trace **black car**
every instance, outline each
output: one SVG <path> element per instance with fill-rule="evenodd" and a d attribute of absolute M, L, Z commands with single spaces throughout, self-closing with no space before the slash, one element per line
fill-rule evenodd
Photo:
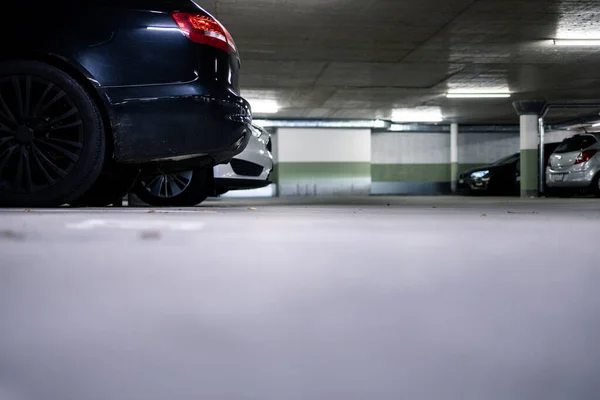
<path fill-rule="evenodd" d="M 510 195 L 520 195 L 520 152 L 518 152 L 502 158 L 490 164 L 467 170 L 460 174 L 457 187 L 459 191 L 468 194 Z M 561 143 L 549 143 L 544 145 L 545 157 L 546 163 L 553 151 Z"/>
<path fill-rule="evenodd" d="M 3 206 L 55 206 L 66 204 L 106 203 L 121 196 L 133 184 L 140 168 L 174 171 L 225 163 L 245 148 L 250 136 L 251 111 L 249 104 L 241 97 L 238 78 L 241 64 L 236 46 L 230 34 L 221 23 L 190 0 L 139 0 L 33 1 L 23 0 L 0 14 L 0 200 Z"/>
<path fill-rule="evenodd" d="M 468 194 L 482 193 L 502 195 L 515 194 L 520 192 L 520 184 L 517 178 L 517 164 L 520 160 L 520 153 L 515 153 L 489 164 L 468 170 L 460 174 L 458 184 L 458 189 Z"/>

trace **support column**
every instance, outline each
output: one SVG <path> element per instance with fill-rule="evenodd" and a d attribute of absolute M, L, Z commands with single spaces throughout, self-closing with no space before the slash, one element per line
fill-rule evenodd
<path fill-rule="evenodd" d="M 454 194 L 457 190 L 457 184 L 459 174 L 458 165 L 458 124 L 452 122 L 451 127 L 450 144 L 450 148 L 451 178 L 451 189 Z"/>
<path fill-rule="evenodd" d="M 540 175 L 544 171 L 540 171 L 539 162 L 539 121 L 540 117 L 544 112 L 546 105 L 546 101 L 517 101 L 512 104 L 520 117 L 520 139 L 521 159 L 520 163 L 521 189 L 521 197 L 539 197 L 540 193 L 539 187 Z"/>

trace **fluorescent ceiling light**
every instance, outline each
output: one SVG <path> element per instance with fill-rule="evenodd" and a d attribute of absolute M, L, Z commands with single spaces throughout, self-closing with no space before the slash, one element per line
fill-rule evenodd
<path fill-rule="evenodd" d="M 512 94 L 507 90 L 482 89 L 478 90 L 463 90 L 458 89 L 454 90 L 449 90 L 446 96 L 448 98 L 509 98 Z"/>
<path fill-rule="evenodd" d="M 253 113 L 264 114 L 274 114 L 279 112 L 278 104 L 275 100 L 253 99 L 248 99 Z"/>
<path fill-rule="evenodd" d="M 449 93 L 445 96 L 448 98 L 510 98 L 512 94 L 506 93 Z"/>
<path fill-rule="evenodd" d="M 254 123 L 262 127 L 279 127 L 302 128 L 362 128 L 366 129 L 373 128 L 384 128 L 388 127 L 389 123 L 382 120 L 304 120 L 278 120 L 256 119 L 255 118 Z"/>
<path fill-rule="evenodd" d="M 433 107 L 431 108 L 425 108 L 403 109 L 396 109 L 392 110 L 392 122 L 443 122 L 443 116 L 440 108 Z"/>
<path fill-rule="evenodd" d="M 554 39 L 553 41 L 555 45 L 560 46 L 600 46 L 600 39 Z"/>

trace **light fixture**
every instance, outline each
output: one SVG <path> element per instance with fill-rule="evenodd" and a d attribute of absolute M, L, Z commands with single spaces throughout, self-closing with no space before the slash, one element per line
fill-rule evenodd
<path fill-rule="evenodd" d="M 443 117 L 440 107 L 422 107 L 418 108 L 396 109 L 392 110 L 392 122 L 443 122 Z"/>
<path fill-rule="evenodd" d="M 510 98 L 511 96 L 510 94 L 488 93 L 480 93 L 476 94 L 472 93 L 449 93 L 445 96 L 448 98 Z"/>
<path fill-rule="evenodd" d="M 507 98 L 511 97 L 511 93 L 507 90 L 450 90 L 446 95 L 447 98 Z"/>
<path fill-rule="evenodd" d="M 259 119 L 255 119 L 254 123 L 264 128 L 269 127 L 305 128 L 355 128 L 359 129 L 382 128 L 389 127 L 390 123 L 382 120 L 279 120 Z"/>
<path fill-rule="evenodd" d="M 274 114 L 279 112 L 278 104 L 275 100 L 255 99 L 248 99 L 253 113 L 262 114 Z"/>
<path fill-rule="evenodd" d="M 600 46 L 600 39 L 554 39 L 553 41 L 554 45 L 561 46 Z"/>
<path fill-rule="evenodd" d="M 600 123 L 596 123 L 591 126 L 593 127 L 600 127 Z"/>

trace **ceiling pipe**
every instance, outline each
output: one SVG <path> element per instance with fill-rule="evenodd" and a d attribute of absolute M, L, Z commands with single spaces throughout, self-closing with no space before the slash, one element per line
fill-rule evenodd
<path fill-rule="evenodd" d="M 373 129 L 373 133 L 380 133 L 393 131 L 394 132 L 419 133 L 417 132 L 426 133 L 450 133 L 451 129 L 449 124 L 445 124 L 435 125 L 419 123 L 415 123 L 411 124 L 393 124 L 394 128 L 393 129 Z M 512 125 L 488 124 L 486 125 L 460 125 L 460 134 L 467 133 L 510 133 L 519 134 L 519 125 Z"/>
<path fill-rule="evenodd" d="M 391 132 L 394 125 L 394 132 L 415 133 L 419 132 L 442 133 L 450 133 L 450 123 L 433 124 L 429 123 L 394 123 L 388 120 L 356 120 L 348 119 L 344 120 L 274 119 L 256 119 L 255 122 L 265 128 L 282 128 L 286 127 L 293 128 L 343 128 L 372 129 L 374 133 Z M 519 125 L 501 124 L 460 125 L 460 133 L 519 133 Z M 600 113 L 595 113 L 586 116 L 554 124 L 545 124 L 545 131 L 567 130 L 578 126 L 600 122 Z M 540 117 L 544 118 L 551 109 L 600 109 L 600 103 L 548 103 L 542 110 Z"/>
<path fill-rule="evenodd" d="M 255 119 L 255 123 L 265 128 L 353 128 L 362 129 L 366 128 L 371 129 L 376 133 L 388 132 L 392 131 L 392 126 L 394 127 L 393 131 L 397 132 L 418 133 L 416 132 L 431 133 L 450 133 L 450 124 L 412 123 L 394 123 L 384 120 L 319 120 Z M 461 133 L 519 133 L 519 125 L 481 124 L 483 125 L 460 125 L 460 129 Z"/>
<path fill-rule="evenodd" d="M 592 124 L 600 122 L 600 113 L 595 113 L 584 116 L 559 123 L 553 124 L 548 125 L 549 130 L 568 130 L 574 128 Z M 599 110 L 600 109 L 600 105 L 598 105 Z"/>
<path fill-rule="evenodd" d="M 281 119 L 277 120 L 273 119 L 255 119 L 254 123 L 265 128 L 269 127 L 278 128 L 359 128 L 367 128 L 372 129 L 379 128 L 386 129 L 391 126 L 391 122 L 383 120 L 350 120 L 352 119 L 344 120 L 295 120 Z"/>
<path fill-rule="evenodd" d="M 594 108 L 596 109 L 600 109 L 600 103 L 547 103 L 542 110 L 541 117 L 544 118 L 548 112 L 552 109 L 558 109 L 556 108 L 565 109 L 590 109 Z"/>

